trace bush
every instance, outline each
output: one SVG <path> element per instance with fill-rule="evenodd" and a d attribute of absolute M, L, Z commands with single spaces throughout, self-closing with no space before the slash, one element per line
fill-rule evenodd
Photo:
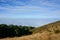
<path fill-rule="evenodd" d="M 60 30 L 55 30 L 55 33 L 60 33 Z"/>

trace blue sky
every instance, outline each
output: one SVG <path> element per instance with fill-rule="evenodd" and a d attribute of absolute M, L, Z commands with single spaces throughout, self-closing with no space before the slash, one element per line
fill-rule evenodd
<path fill-rule="evenodd" d="M 38 26 L 42 25 L 55 21 L 60 20 L 60 0 L 0 0 L 0 24 L 3 24 L 1 23 L 6 24 L 10 24 L 23 25 L 34 26 Z"/>

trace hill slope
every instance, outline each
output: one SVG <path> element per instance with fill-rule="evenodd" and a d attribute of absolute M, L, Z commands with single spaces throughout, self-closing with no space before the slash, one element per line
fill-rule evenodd
<path fill-rule="evenodd" d="M 0 39 L 1 40 L 60 40 L 60 21 L 56 21 L 56 22 L 51 23 L 37 28 L 32 30 L 33 32 L 33 34 L 31 35 L 19 37 L 9 38 Z"/>
<path fill-rule="evenodd" d="M 54 32 L 60 30 L 60 21 L 57 21 L 52 23 L 39 27 L 32 30 L 33 33 L 39 33 L 40 32 L 41 33 L 45 31 L 52 32 Z"/>
<path fill-rule="evenodd" d="M 47 33 L 43 33 L 39 34 L 41 33 L 37 33 L 32 35 L 27 36 L 17 37 L 12 38 L 8 38 L 0 39 L 1 40 L 60 40 L 60 34 L 53 34 Z"/>

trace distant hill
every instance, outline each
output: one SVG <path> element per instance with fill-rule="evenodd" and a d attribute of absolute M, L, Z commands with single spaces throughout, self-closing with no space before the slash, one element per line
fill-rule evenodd
<path fill-rule="evenodd" d="M 33 33 L 41 33 L 46 31 L 49 32 L 54 32 L 58 33 L 60 30 L 60 21 L 55 21 L 57 22 L 50 23 L 39 27 L 32 30 Z"/>

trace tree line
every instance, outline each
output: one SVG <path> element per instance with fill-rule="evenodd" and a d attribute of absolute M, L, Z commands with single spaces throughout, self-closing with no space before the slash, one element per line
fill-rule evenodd
<path fill-rule="evenodd" d="M 32 33 L 30 30 L 34 29 L 35 27 L 30 26 L 26 26 L 18 25 L 20 26 L 16 25 L 12 25 L 14 24 L 9 25 L 5 24 L 0 24 L 0 38 L 11 37 L 17 37 L 27 35 L 33 34 Z"/>

